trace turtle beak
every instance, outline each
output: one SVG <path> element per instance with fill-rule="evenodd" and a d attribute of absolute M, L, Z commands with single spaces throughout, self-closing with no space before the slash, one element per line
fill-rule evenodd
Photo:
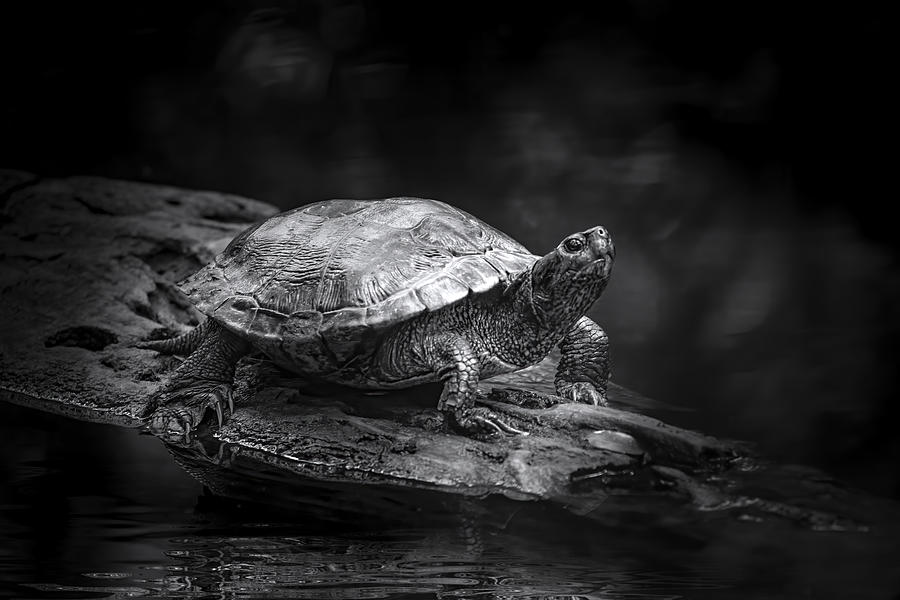
<path fill-rule="evenodd" d="M 603 266 L 603 270 L 605 275 L 611 270 L 612 264 L 615 258 L 615 246 L 607 230 L 601 226 L 597 226 L 583 233 L 591 249 L 592 253 L 595 258 L 593 263 Z"/>
<path fill-rule="evenodd" d="M 589 243 L 594 255 L 597 259 L 604 258 L 615 259 L 615 248 L 610 235 L 606 229 L 600 225 L 582 233 Z"/>

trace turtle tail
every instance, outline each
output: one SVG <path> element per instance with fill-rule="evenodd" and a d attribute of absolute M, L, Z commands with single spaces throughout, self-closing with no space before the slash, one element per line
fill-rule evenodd
<path fill-rule="evenodd" d="M 209 318 L 206 321 L 187 332 L 179 336 L 161 340 L 155 340 L 138 342 L 135 347 L 143 349 L 153 350 L 163 354 L 187 356 L 197 349 L 204 338 L 206 333 L 209 328 Z"/>

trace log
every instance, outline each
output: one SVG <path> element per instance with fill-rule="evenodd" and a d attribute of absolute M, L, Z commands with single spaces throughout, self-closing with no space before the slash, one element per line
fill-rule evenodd
<path fill-rule="evenodd" d="M 553 394 L 554 358 L 524 371 L 481 383 L 479 400 L 531 435 L 466 437 L 449 432 L 435 406 L 440 390 L 432 385 L 380 396 L 343 390 L 311 389 L 295 376 L 281 372 L 259 356 L 242 360 L 236 376 L 236 412 L 223 428 L 203 427 L 191 441 L 166 440 L 178 462 L 219 494 L 251 498 L 260 481 L 290 481 L 339 486 L 369 485 L 394 490 L 422 490 L 478 497 L 492 495 L 552 502 L 577 513 L 588 513 L 610 494 L 639 490 L 711 506 L 710 496 L 721 502 L 723 491 L 710 491 L 709 474 L 733 471 L 751 459 L 744 445 L 681 429 L 635 412 L 641 397 L 614 384 L 610 391 L 610 408 L 561 403 Z M 0 171 L 0 320 L 0 389 L 5 400 L 85 420 L 141 428 L 149 397 L 161 386 L 178 360 L 133 346 L 138 341 L 165 337 L 189 330 L 204 318 L 183 296 L 174 283 L 207 263 L 246 225 L 278 212 L 274 206 L 238 196 L 90 177 L 43 179 L 27 173 Z"/>

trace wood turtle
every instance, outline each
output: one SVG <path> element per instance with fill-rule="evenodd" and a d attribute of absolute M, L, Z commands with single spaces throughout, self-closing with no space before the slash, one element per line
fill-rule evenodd
<path fill-rule="evenodd" d="M 362 389 L 390 389 L 437 381 L 444 382 L 438 407 L 458 429 L 471 433 L 490 431 L 522 433 L 487 408 L 474 405 L 478 379 L 515 371 L 539 362 L 558 344 L 562 354 L 554 384 L 560 396 L 569 400 L 604 405 L 609 374 L 607 334 L 584 314 L 601 294 L 610 277 L 615 251 L 610 235 L 600 226 L 570 235 L 544 257 L 536 256 L 510 237 L 457 208 L 435 200 L 402 197 L 379 200 L 331 200 L 307 205 L 274 216 L 241 232 L 213 262 L 179 284 L 188 297 L 208 318 L 193 330 L 173 339 L 141 343 L 142 348 L 187 356 L 157 396 L 150 422 L 152 429 L 188 435 L 212 408 L 221 422 L 233 408 L 231 391 L 236 362 L 251 351 L 259 351 L 282 368 L 312 378 Z"/>

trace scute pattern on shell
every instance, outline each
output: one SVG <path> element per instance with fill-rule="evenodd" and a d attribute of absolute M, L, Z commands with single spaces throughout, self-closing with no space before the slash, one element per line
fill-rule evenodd
<path fill-rule="evenodd" d="M 197 307 L 231 329 L 255 337 L 277 338 L 281 333 L 279 314 L 284 320 L 293 314 L 323 313 L 322 328 L 334 331 L 352 323 L 351 329 L 387 326 L 449 305 L 471 294 L 485 293 L 531 265 L 536 257 L 514 240 L 459 209 L 437 201 L 414 198 L 393 198 L 385 200 L 332 200 L 304 206 L 275 216 L 239 235 L 213 263 L 186 280 L 181 286 Z"/>

